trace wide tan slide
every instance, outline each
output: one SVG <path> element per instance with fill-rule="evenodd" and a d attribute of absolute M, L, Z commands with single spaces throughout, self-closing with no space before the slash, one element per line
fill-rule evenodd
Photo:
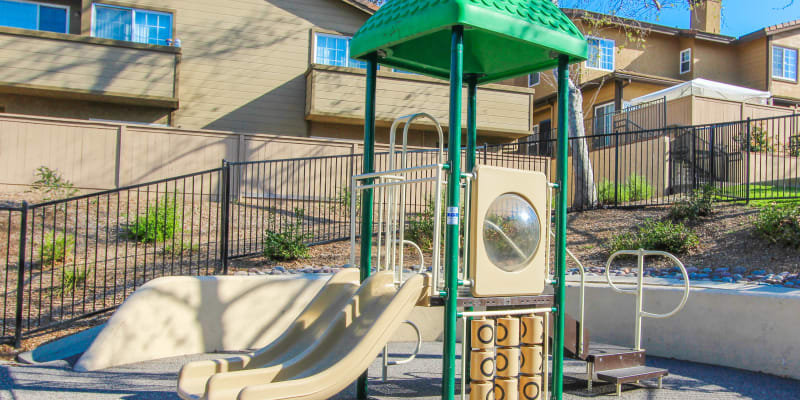
<path fill-rule="evenodd" d="M 352 284 L 351 277 L 344 270 L 334 277 L 283 334 L 271 344 L 255 353 L 230 358 L 189 363 L 180 370 L 177 393 L 184 399 L 327 399 L 344 389 L 364 371 L 425 294 L 427 276 L 415 275 L 408 279 L 399 290 L 395 288 L 393 272 L 381 272 L 372 276 L 359 287 Z"/>

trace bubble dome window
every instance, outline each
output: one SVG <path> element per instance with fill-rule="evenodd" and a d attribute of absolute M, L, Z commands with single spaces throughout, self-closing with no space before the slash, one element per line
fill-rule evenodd
<path fill-rule="evenodd" d="M 488 258 L 497 267 L 508 272 L 514 272 L 522 269 L 530 262 L 538 248 L 540 235 L 539 218 L 531 204 L 517 194 L 507 193 L 501 195 L 494 200 L 489 207 L 484 218 L 483 235 L 484 244 Z"/>

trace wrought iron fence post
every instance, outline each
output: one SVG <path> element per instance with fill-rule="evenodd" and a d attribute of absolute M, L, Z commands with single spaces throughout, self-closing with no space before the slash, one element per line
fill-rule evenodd
<path fill-rule="evenodd" d="M 220 238 L 221 236 L 220 255 L 223 266 L 223 274 L 228 275 L 228 261 L 229 229 L 229 216 L 231 191 L 231 182 L 230 165 L 227 161 L 223 160 L 222 172 L 222 205 L 220 227 L 221 231 Z"/>
<path fill-rule="evenodd" d="M 25 260 L 27 233 L 27 225 L 28 203 L 24 200 L 22 204 L 20 220 L 20 231 L 17 280 L 16 306 L 15 325 L 15 339 L 14 344 L 15 348 L 21 348 L 22 328 L 22 321 L 24 294 L 24 286 Z"/>
<path fill-rule="evenodd" d="M 483 164 L 486 165 L 487 163 L 487 155 L 488 143 L 484 142 L 483 149 Z"/>
<path fill-rule="evenodd" d="M 712 187 L 716 187 L 716 164 L 715 155 L 716 157 L 715 150 L 715 137 L 716 125 L 711 125 L 710 136 L 710 166 L 709 164 L 711 182 Z"/>
<path fill-rule="evenodd" d="M 696 128 L 692 127 L 691 130 L 691 163 L 692 185 L 692 190 L 696 189 L 697 187 L 697 134 Z"/>
<path fill-rule="evenodd" d="M 615 179 L 614 184 L 615 182 L 614 188 L 615 186 L 614 201 L 615 205 L 618 205 L 619 185 L 619 131 L 615 129 Z"/>
<path fill-rule="evenodd" d="M 750 124 L 751 118 L 748 116 L 746 124 L 746 170 L 745 174 L 746 184 L 746 194 L 745 196 L 746 200 L 746 204 L 749 204 L 750 200 L 750 161 L 751 139 L 751 128 Z"/>

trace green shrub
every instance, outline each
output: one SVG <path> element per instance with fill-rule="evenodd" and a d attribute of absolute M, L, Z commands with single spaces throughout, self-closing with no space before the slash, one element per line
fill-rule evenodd
<path fill-rule="evenodd" d="M 707 184 L 698 189 L 693 191 L 687 200 L 683 200 L 673 205 L 669 210 L 668 217 L 674 221 L 693 220 L 699 217 L 710 216 L 713 210 L 713 205 L 716 198 L 717 192 L 713 185 Z"/>
<path fill-rule="evenodd" d="M 800 135 L 796 136 L 792 136 L 789 138 L 789 142 L 788 149 L 790 155 L 796 157 L 800 157 Z"/>
<path fill-rule="evenodd" d="M 618 193 L 615 193 L 615 184 L 607 180 L 602 180 L 598 186 L 598 199 L 601 204 L 607 204 L 614 203 L 616 195 L 619 203 L 625 202 L 646 200 L 652 197 L 654 192 L 653 186 L 649 182 L 644 176 L 634 173 L 629 176 L 624 183 L 619 185 Z"/>
<path fill-rule="evenodd" d="M 78 191 L 71 182 L 63 178 L 57 171 L 45 166 L 40 166 L 36 171 L 37 180 L 33 182 L 33 189 L 45 194 L 44 200 L 47 201 L 64 199 L 75 195 Z"/>
<path fill-rule="evenodd" d="M 42 264 L 49 264 L 55 262 L 62 262 L 71 257 L 75 242 L 74 236 L 69 234 L 55 234 L 49 231 L 45 236 L 39 252 L 39 254 Z"/>
<path fill-rule="evenodd" d="M 421 213 L 413 214 L 407 218 L 407 226 L 405 229 L 405 238 L 417 244 L 422 250 L 430 251 L 433 246 L 434 220 L 435 212 L 435 199 L 429 199 L 424 209 Z"/>
<path fill-rule="evenodd" d="M 760 237 L 772 243 L 781 244 L 792 247 L 800 248 L 800 203 L 792 203 L 780 204 L 774 203 L 768 206 L 762 207 L 759 213 L 753 222 L 756 234 Z"/>
<path fill-rule="evenodd" d="M 180 217 L 176 212 L 177 192 L 170 195 L 165 195 L 157 205 L 152 207 L 143 215 L 137 216 L 133 224 L 128 227 L 128 235 L 132 238 L 144 242 L 162 242 L 173 238 L 176 232 L 179 232 L 182 228 L 182 223 Z"/>
<path fill-rule="evenodd" d="M 339 192 L 333 200 L 334 204 L 331 205 L 331 210 L 335 212 L 338 211 L 343 210 L 347 213 L 349 213 L 351 208 L 352 190 L 348 187 L 342 187 Z M 360 196 L 356 196 L 356 214 L 358 214 L 361 206 L 360 201 Z"/>
<path fill-rule="evenodd" d="M 751 125 L 750 134 L 750 141 L 749 148 L 750 152 L 770 152 L 774 150 L 773 145 L 769 142 L 771 142 L 768 132 L 763 127 L 756 125 Z M 739 143 L 747 150 L 747 135 L 745 131 L 739 136 Z"/>
<path fill-rule="evenodd" d="M 87 268 L 83 270 L 77 268 L 73 269 L 68 267 L 62 267 L 62 286 L 54 288 L 57 294 L 70 293 L 77 287 L 86 280 L 88 275 L 91 271 L 91 269 Z"/>
<path fill-rule="evenodd" d="M 312 238 L 311 234 L 302 232 L 302 228 L 304 216 L 304 210 L 301 208 L 294 208 L 295 218 L 293 223 L 283 225 L 278 231 L 268 230 L 265 231 L 263 255 L 273 260 L 284 261 L 289 261 L 301 258 L 309 258 L 309 249 L 305 241 Z M 271 226 L 275 226 L 275 216 L 271 215 L 269 221 Z"/>
<path fill-rule="evenodd" d="M 695 247 L 699 244 L 699 240 L 696 234 L 692 230 L 681 223 L 674 223 L 671 221 L 656 221 L 648 218 L 642 225 L 638 226 L 635 232 L 625 232 L 614 236 L 608 244 L 609 252 L 613 253 L 620 250 L 636 250 L 641 248 L 647 250 L 658 250 L 678 254 L 682 254 Z"/>
<path fill-rule="evenodd" d="M 182 242 L 170 243 L 165 244 L 162 250 L 163 254 L 175 254 L 190 253 L 198 251 L 200 247 L 199 243 L 191 243 L 187 241 Z"/>

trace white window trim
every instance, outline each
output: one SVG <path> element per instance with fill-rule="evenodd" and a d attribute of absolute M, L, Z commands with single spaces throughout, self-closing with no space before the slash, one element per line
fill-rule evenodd
<path fill-rule="evenodd" d="M 70 6 L 46 3 L 24 0 L 8 0 L 10 1 L 20 3 L 34 4 L 38 6 L 45 6 L 53 8 L 60 8 L 66 10 L 66 33 L 68 34 L 70 31 Z M 36 30 L 40 32 L 40 25 L 39 27 L 40 19 L 40 7 L 36 7 L 36 22 L 37 26 Z"/>
<path fill-rule="evenodd" d="M 595 39 L 599 41 L 609 41 L 613 44 L 612 49 L 611 58 L 612 69 L 607 69 L 600 67 L 595 68 L 589 65 L 588 60 L 584 62 L 585 67 L 589 69 L 609 72 L 613 72 L 616 67 L 616 44 L 615 40 L 600 37 L 590 36 L 586 37 L 588 43 L 588 39 Z M 602 65 L 602 61 L 598 61 L 598 65 Z"/>
<path fill-rule="evenodd" d="M 528 87 L 538 86 L 541 81 L 541 76 L 539 72 L 535 72 L 537 73 L 528 74 L 527 78 L 528 82 Z M 537 78 L 536 83 L 531 84 L 531 76 L 533 75 L 537 75 L 538 79 Z"/>
<path fill-rule="evenodd" d="M 680 74 L 683 74 L 691 72 L 692 68 L 692 49 L 690 48 L 686 48 L 688 49 L 685 49 L 680 52 L 679 61 L 679 70 Z M 688 69 L 684 71 L 683 68 L 683 55 L 686 53 L 690 54 L 689 55 L 689 67 Z"/>
<path fill-rule="evenodd" d="M 132 10 L 134 14 L 132 17 L 132 24 L 135 24 L 136 17 L 134 12 L 139 11 L 170 16 L 172 19 L 170 36 L 174 36 L 175 28 L 175 19 L 173 13 L 140 8 L 121 6 L 98 2 L 96 3 L 92 3 L 91 23 L 90 32 L 91 37 L 96 37 L 96 6 L 99 5 L 103 7 L 114 8 L 125 10 Z M 137 42 L 129 41 L 133 43 L 139 43 Z M 148 42 L 143 44 L 149 44 Z"/>
<path fill-rule="evenodd" d="M 312 57 L 312 63 L 317 64 L 317 55 L 316 51 L 318 47 L 317 39 L 321 36 L 336 38 L 341 38 L 351 40 L 352 36 L 337 34 L 322 32 L 314 32 L 313 38 Z M 345 59 L 346 62 L 351 59 L 350 54 L 350 48 L 349 43 L 346 48 Z M 353 68 L 346 65 L 343 67 L 349 68 Z"/>
<path fill-rule="evenodd" d="M 770 74 L 772 78 L 782 81 L 789 82 L 797 82 L 797 77 L 800 72 L 798 69 L 800 69 L 800 53 L 797 49 L 776 45 L 772 45 L 771 53 L 770 54 L 771 60 L 771 64 L 770 66 L 771 70 Z M 774 65 L 775 61 L 773 56 L 775 48 L 781 49 L 784 54 L 783 59 L 785 61 L 785 51 L 793 51 L 795 54 L 795 74 L 796 78 L 794 79 L 782 76 L 778 76 L 774 75 Z M 781 70 L 783 74 L 783 63 Z"/>
<path fill-rule="evenodd" d="M 593 118 L 592 118 L 595 122 L 595 126 L 592 126 L 592 134 L 595 135 L 599 134 L 595 130 L 598 122 L 598 118 L 597 109 L 600 108 L 604 108 L 610 106 L 614 107 L 614 111 L 612 113 L 616 112 L 615 101 L 611 101 L 605 103 L 594 106 Z M 603 147 L 610 145 L 610 136 L 606 136 L 604 139 L 604 143 Z M 613 118 L 612 116 L 611 126 L 609 132 L 604 132 L 601 134 L 606 135 L 613 133 Z M 606 113 L 603 118 L 607 115 Z"/>

